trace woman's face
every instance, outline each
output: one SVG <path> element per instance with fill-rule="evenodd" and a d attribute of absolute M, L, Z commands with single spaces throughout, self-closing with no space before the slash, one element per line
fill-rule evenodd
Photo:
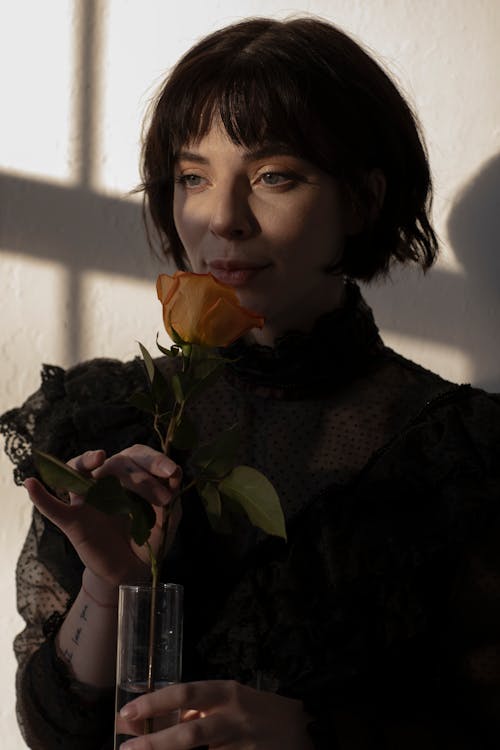
<path fill-rule="evenodd" d="M 174 197 L 174 217 L 176 228 L 193 271 L 199 273 L 211 273 L 221 281 L 234 287 L 242 304 L 265 317 L 266 326 L 254 335 L 261 343 L 272 344 L 276 336 L 292 329 L 307 331 L 320 314 L 342 303 L 343 284 L 340 276 L 325 273 L 325 268 L 341 256 L 345 238 L 344 217 L 338 185 L 334 179 L 309 162 L 276 149 L 248 150 L 231 142 L 222 126 L 214 124 L 206 136 L 194 143 L 186 144 L 177 161 Z"/>

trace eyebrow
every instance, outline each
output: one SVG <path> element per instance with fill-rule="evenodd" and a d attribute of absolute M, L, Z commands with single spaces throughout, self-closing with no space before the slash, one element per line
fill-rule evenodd
<path fill-rule="evenodd" d="M 289 145 L 280 143 L 269 143 L 255 149 L 251 149 L 244 152 L 243 157 L 244 161 L 250 162 L 273 156 L 284 155 L 300 158 L 293 151 Z M 185 150 L 181 150 L 176 157 L 176 161 L 184 160 L 205 165 L 209 163 L 209 159 L 196 152 Z"/>

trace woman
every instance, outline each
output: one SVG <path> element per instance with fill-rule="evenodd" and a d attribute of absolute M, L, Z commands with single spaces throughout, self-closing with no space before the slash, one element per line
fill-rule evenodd
<path fill-rule="evenodd" d="M 335 27 L 311 18 L 283 22 L 257 18 L 222 29 L 199 42 L 174 68 L 154 105 L 145 140 L 143 168 L 147 207 L 164 249 L 180 268 L 210 274 L 235 288 L 242 303 L 266 318 L 264 328 L 230 347 L 231 361 L 224 378 L 191 409 L 203 437 L 238 422 L 244 434 L 239 457 L 267 474 L 278 489 L 287 518 L 288 544 L 260 537 L 245 525 L 230 539 L 213 534 L 195 497 L 185 501 L 174 544 L 164 565 L 163 579 L 183 582 L 186 593 L 185 684 L 168 687 L 128 704 L 125 719 L 143 718 L 183 709 L 186 722 L 126 743 L 127 750 L 183 750 L 200 746 L 241 749 L 488 747 L 498 738 L 499 624 L 496 531 L 500 457 L 500 411 L 498 401 L 479 390 L 452 384 L 387 350 L 354 281 L 385 274 L 393 262 L 417 262 L 426 270 L 435 259 L 437 242 L 429 220 L 431 185 L 426 155 L 414 116 L 389 78 L 358 45 Z M 117 584 L 146 578 L 146 568 L 115 521 L 73 499 L 69 507 L 48 492 L 33 476 L 29 445 L 51 451 L 92 475 L 114 474 L 158 507 L 169 504 L 180 480 L 179 466 L 159 452 L 149 420 L 126 403 L 144 379 L 140 364 L 97 360 L 69 370 L 45 369 L 43 388 L 23 406 L 2 418 L 8 447 L 37 510 L 18 567 L 20 606 L 28 627 L 17 639 L 19 715 L 30 748 L 103 748 L 111 738 Z"/>

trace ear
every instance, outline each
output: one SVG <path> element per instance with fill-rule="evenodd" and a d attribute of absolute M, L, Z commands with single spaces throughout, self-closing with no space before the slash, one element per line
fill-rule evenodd
<path fill-rule="evenodd" d="M 355 194 L 352 189 L 348 189 L 348 193 L 346 197 L 346 231 L 347 235 L 355 235 L 361 233 L 365 228 L 373 223 L 377 218 L 382 208 L 385 196 L 387 183 L 385 175 L 382 170 L 378 168 L 374 168 L 365 174 L 360 192 L 363 195 Z"/>

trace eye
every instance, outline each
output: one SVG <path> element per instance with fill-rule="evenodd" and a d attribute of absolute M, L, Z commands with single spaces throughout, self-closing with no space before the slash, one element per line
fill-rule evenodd
<path fill-rule="evenodd" d="M 287 176 L 278 172 L 264 172 L 264 174 L 261 174 L 260 178 L 264 185 L 281 185 L 282 182 L 286 182 Z"/>
<path fill-rule="evenodd" d="M 271 187 L 281 185 L 291 181 L 293 179 L 293 175 L 285 173 L 277 172 L 266 172 L 261 174 L 259 179 L 266 185 Z"/>
<path fill-rule="evenodd" d="M 176 182 L 184 186 L 188 189 L 202 187 L 205 181 L 203 177 L 196 174 L 189 174 L 183 174 L 176 177 Z"/>

